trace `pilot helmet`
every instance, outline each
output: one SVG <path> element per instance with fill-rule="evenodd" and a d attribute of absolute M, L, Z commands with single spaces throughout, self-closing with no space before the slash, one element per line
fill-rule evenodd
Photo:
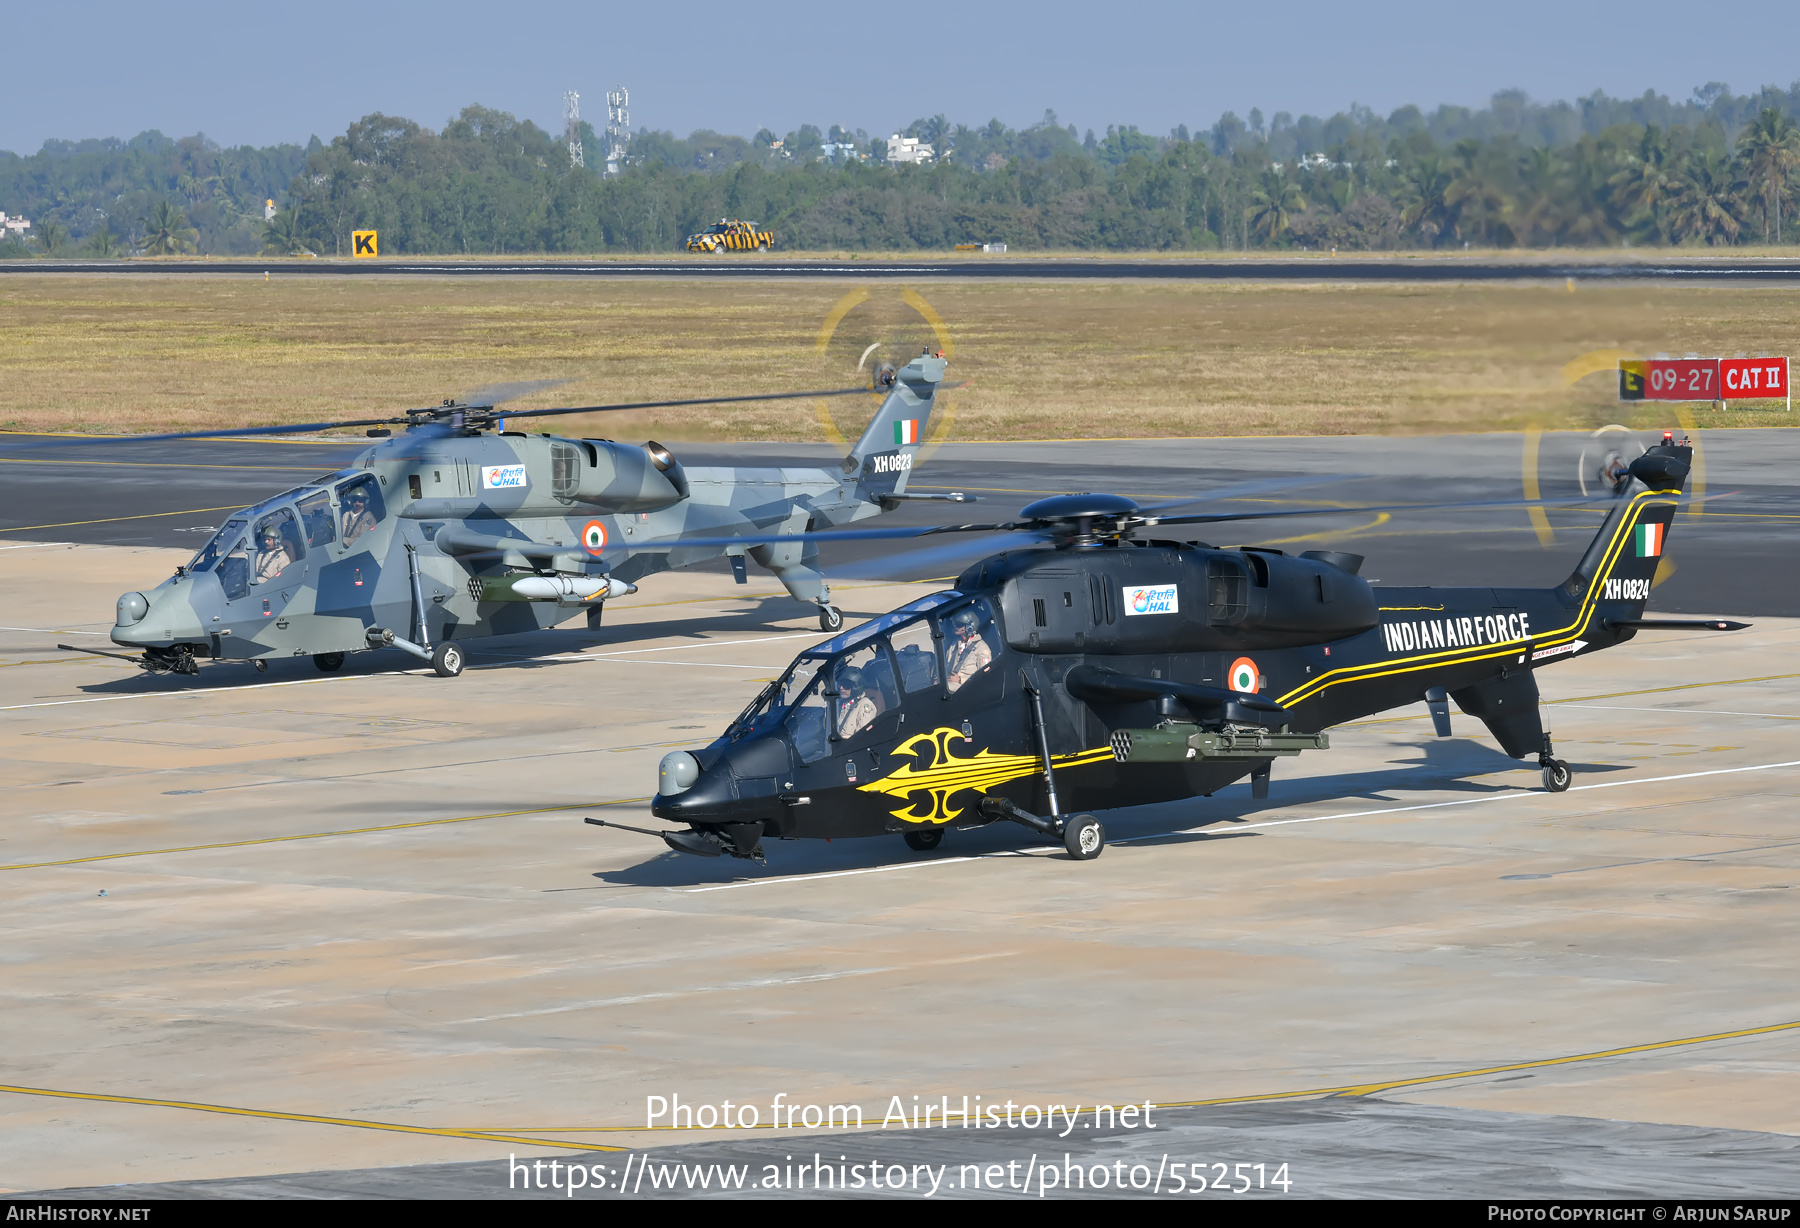
<path fill-rule="evenodd" d="M 840 693 L 860 693 L 866 689 L 866 683 L 862 669 L 853 665 L 847 665 L 838 670 L 836 677 Z"/>
<path fill-rule="evenodd" d="M 971 607 L 963 607 L 948 617 L 948 621 L 953 632 L 961 636 L 973 636 L 979 628 L 979 618 L 975 610 Z"/>

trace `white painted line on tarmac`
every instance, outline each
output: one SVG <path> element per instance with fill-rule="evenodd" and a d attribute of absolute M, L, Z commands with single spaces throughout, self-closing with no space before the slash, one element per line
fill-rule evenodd
<path fill-rule="evenodd" d="M 1411 812 L 1525 798 L 1554 796 L 1543 790 L 1521 790 L 1456 800 L 1329 815 L 1275 820 L 1217 828 L 1211 825 L 1164 833 L 1160 835 L 1211 834 L 1217 831 L 1237 831 Z M 1605 782 L 1572 787 L 1568 792 L 1621 788 L 1730 774 L 1800 767 L 1800 760 L 1654 777 Z M 1124 843 L 1159 838 L 1154 835 L 1125 838 L 1114 843 Z"/>
<path fill-rule="evenodd" d="M 1121 845 L 1182 835 L 1214 835 L 1247 830 L 1407 813 L 1525 798 L 1553 796 L 1542 790 L 1521 790 L 1439 802 L 1245 824 L 1214 824 L 1123 838 L 1108 842 Z M 751 880 L 693 888 L 674 889 L 687 894 L 755 886 L 814 881 L 840 877 L 959 864 L 1006 856 L 1029 856 L 1032 850 L 1002 850 L 997 852 L 815 874 Z M 1568 792 L 1629 787 L 1731 774 L 1800 767 L 1800 760 L 1574 786 Z"/>
<path fill-rule="evenodd" d="M 27 627 L 0 626 L 0 631 L 33 632 L 47 634 L 60 634 L 106 636 L 107 632 L 86 631 L 66 629 L 54 629 Z"/>
<path fill-rule="evenodd" d="M 229 694 L 249 690 L 355 681 L 423 673 L 409 670 L 376 674 L 346 675 L 335 678 L 302 679 L 180 691 L 150 692 L 92 697 L 0 706 L 0 712 L 16 710 L 135 699 L 158 698 L 199 697 Z"/>
<path fill-rule="evenodd" d="M 589 661 L 624 658 L 633 654 L 689 650 L 704 648 L 773 642 L 797 639 L 819 639 L 819 633 L 801 632 L 773 636 L 711 641 L 699 641 L 653 648 L 629 649 L 603 653 L 577 653 L 531 658 L 546 661 Z"/>
<path fill-rule="evenodd" d="M 334 678 L 302 679 L 183 691 L 153 692 L 92 697 L 0 706 L 0 712 L 17 710 L 133 699 L 217 695 L 256 689 L 352 681 L 373 678 L 420 675 L 424 670 L 392 670 L 380 673 L 345 675 Z M 750 644 L 797 638 L 817 638 L 809 632 L 786 635 L 674 645 L 659 648 L 631 649 L 606 654 L 521 658 L 535 660 L 568 660 L 575 661 L 625 657 L 629 653 L 658 652 L 740 644 Z M 691 662 L 668 662 L 665 664 L 748 670 L 766 672 L 773 667 L 764 665 L 746 666 Z M 0 631 L 9 630 L 43 631 L 37 628 L 12 628 L 0 627 Z M 96 632 L 74 632 L 70 634 L 104 634 Z"/>
<path fill-rule="evenodd" d="M 53 542 L 44 542 L 40 543 L 28 543 L 4 546 L 0 548 L 0 550 L 8 550 L 32 548 L 45 548 L 55 546 L 65 545 L 67 543 Z"/>
<path fill-rule="evenodd" d="M 1695 715 L 1699 716 L 1722 715 L 1731 715 L 1788 720 L 1800 720 L 1800 714 L 1793 713 L 1783 714 L 1704 709 L 1688 709 L 1587 704 L 1569 704 L 1564 706 L 1574 708 L 1586 708 L 1606 710 L 1644 712 L 1671 715 Z"/>

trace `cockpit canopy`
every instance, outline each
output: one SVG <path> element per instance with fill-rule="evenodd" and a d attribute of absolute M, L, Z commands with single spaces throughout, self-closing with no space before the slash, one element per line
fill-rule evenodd
<path fill-rule="evenodd" d="M 832 753 L 832 743 L 859 745 L 866 740 L 891 735 L 900 727 L 900 709 L 920 706 L 920 701 L 940 699 L 971 685 L 984 692 L 1000 675 L 994 664 L 1001 647 L 990 602 L 951 590 L 920 599 L 808 649 L 733 722 L 726 735 L 735 741 L 757 733 L 784 730 L 802 764 L 814 763 Z M 921 718 L 920 731 L 930 726 Z"/>
<path fill-rule="evenodd" d="M 338 543 L 347 551 L 387 516 L 377 477 L 367 472 L 346 470 L 315 485 L 300 486 L 233 515 L 192 559 L 186 570 L 192 574 L 216 572 L 229 600 L 246 596 L 251 583 L 278 581 L 311 550 Z"/>

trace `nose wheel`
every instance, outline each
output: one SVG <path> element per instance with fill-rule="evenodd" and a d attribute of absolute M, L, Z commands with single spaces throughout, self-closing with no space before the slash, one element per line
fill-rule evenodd
<path fill-rule="evenodd" d="M 1554 793 L 1560 793 L 1569 789 L 1571 782 L 1571 772 L 1568 763 L 1554 757 L 1549 734 L 1545 734 L 1543 746 L 1539 760 L 1544 785 L 1547 791 Z"/>
<path fill-rule="evenodd" d="M 463 651 L 451 642 L 442 642 L 433 650 L 431 664 L 436 674 L 441 677 L 457 677 L 463 672 L 465 661 Z"/>
<path fill-rule="evenodd" d="M 1070 856 L 1076 860 L 1090 860 L 1098 857 L 1103 850 L 1105 842 L 1104 828 L 1092 815 L 1075 815 L 1064 822 L 1063 842 Z"/>
<path fill-rule="evenodd" d="M 828 633 L 835 633 L 842 628 L 844 620 L 841 611 L 830 605 L 820 606 L 819 623 L 822 630 Z"/>
<path fill-rule="evenodd" d="M 943 835 L 943 829 L 931 829 L 933 830 L 910 831 L 905 833 L 903 838 L 907 846 L 914 851 L 925 852 L 934 850 L 942 843 Z"/>

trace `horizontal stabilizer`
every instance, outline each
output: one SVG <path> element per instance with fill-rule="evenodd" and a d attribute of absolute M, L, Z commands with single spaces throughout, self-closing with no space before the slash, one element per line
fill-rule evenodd
<path fill-rule="evenodd" d="M 1735 631 L 1749 628 L 1752 624 L 1737 621 L 1717 619 L 1707 620 L 1663 619 L 1652 618 L 1648 619 L 1607 619 L 1604 624 L 1610 629 L 1617 630 L 1627 629 L 1640 630 L 1692 630 Z"/>

